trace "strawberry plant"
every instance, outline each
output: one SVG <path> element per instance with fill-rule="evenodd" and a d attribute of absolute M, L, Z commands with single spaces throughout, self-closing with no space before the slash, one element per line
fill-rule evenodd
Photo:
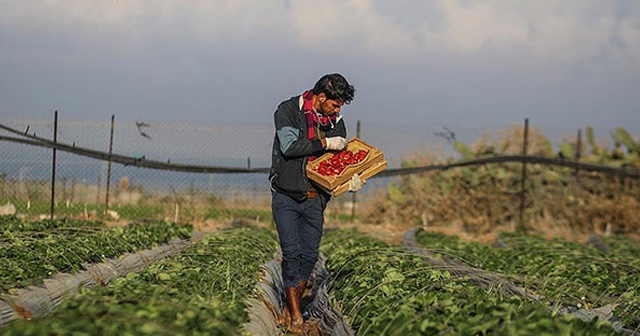
<path fill-rule="evenodd" d="M 192 230 L 192 226 L 158 222 L 133 223 L 126 226 L 109 228 L 99 222 L 75 221 L 53 221 L 47 220 L 30 223 L 23 222 L 14 218 L 3 218 L 0 222 L 0 265 L 0 290 L 5 291 L 18 287 L 41 284 L 42 280 L 57 272 L 74 272 L 80 270 L 82 263 L 99 262 L 106 258 L 116 257 L 125 253 L 148 248 L 168 241 L 172 238 L 188 238 Z"/>
<path fill-rule="evenodd" d="M 456 268 L 425 263 L 422 257 L 398 246 L 392 246 L 353 230 L 333 230 L 325 233 L 321 249 L 328 259 L 326 264 L 330 274 L 332 305 L 339 308 L 357 334 L 412 335 L 435 334 L 517 334 L 528 335 L 551 334 L 571 335 L 576 334 L 609 335 L 615 332 L 609 323 L 596 319 L 588 323 L 552 308 L 568 305 L 593 309 L 608 303 L 618 303 L 614 313 L 627 326 L 637 325 L 638 297 L 637 271 L 639 246 L 635 242 L 619 238 L 605 239 L 610 249 L 604 250 L 559 240 L 549 241 L 540 237 L 505 234 L 500 237 L 499 247 L 463 242 L 455 237 L 422 232 L 416 237 L 421 244 L 444 259 L 468 264 L 498 274 L 542 296 L 542 304 L 517 296 L 511 296 L 497 286 L 480 287 L 471 277 L 456 276 Z M 4 335 L 79 334 L 144 334 L 177 335 L 208 334 L 238 334 L 240 327 L 248 318 L 245 305 L 262 273 L 259 266 L 272 259 L 279 245 L 273 230 L 247 227 L 236 227 L 205 236 L 179 254 L 153 264 L 142 271 L 115 280 L 105 287 L 83 289 L 44 318 L 13 323 L 0 331 Z M 158 240 L 174 236 L 186 228 L 162 223 L 141 223 L 110 229 L 99 223 L 78 223 L 59 221 L 24 223 L 16 219 L 1 218 L 0 225 L 3 230 L 2 242 L 3 266 L 17 274 L 19 268 L 36 279 L 43 266 L 51 265 L 55 271 L 81 263 L 88 256 L 102 257 L 104 251 L 115 252 L 153 244 Z M 40 257 L 29 261 L 26 251 L 36 251 Z"/>
<path fill-rule="evenodd" d="M 640 306 L 640 285 L 637 281 L 640 265 L 637 243 L 619 238 L 612 240 L 611 249 L 604 252 L 593 247 L 565 241 L 559 239 L 547 240 L 540 237 L 515 234 L 503 234 L 498 240 L 500 247 L 462 241 L 454 236 L 446 236 L 442 234 L 421 232 L 417 236 L 417 240 L 422 246 L 444 258 L 451 258 L 469 265 L 507 276 L 511 281 L 543 296 L 546 303 L 550 306 L 571 306 L 585 308 L 595 308 L 610 304 L 616 304 L 615 313 L 625 325 L 635 326 L 640 325 L 640 315 L 637 310 Z"/>
<path fill-rule="evenodd" d="M 84 291 L 61 305 L 53 314 L 38 320 L 16 322 L 0 332 L 4 335 L 80 334 L 157 335 L 204 335 L 237 334 L 240 326 L 247 318 L 244 299 L 251 295 L 256 282 L 261 274 L 260 265 L 273 258 L 278 245 L 275 235 L 268 230 L 255 228 L 236 228 L 219 232 L 205 237 L 180 255 L 168 258 L 151 266 L 140 273 L 131 273 L 124 278 L 118 279 L 108 286 Z"/>
<path fill-rule="evenodd" d="M 542 305 L 516 297 L 505 297 L 501 291 L 481 288 L 462 278 L 452 277 L 448 269 L 425 264 L 421 258 L 401 248 L 388 245 L 353 231 L 335 231 L 326 234 L 322 247 L 328 258 L 328 267 L 333 280 L 331 292 L 336 302 L 344 306 L 342 311 L 358 334 L 412 335 L 433 334 L 520 334 L 524 335 L 555 334 L 565 335 L 587 333 L 594 335 L 609 335 L 614 331 L 603 322 L 596 320 L 588 324 L 569 315 L 553 316 Z"/>

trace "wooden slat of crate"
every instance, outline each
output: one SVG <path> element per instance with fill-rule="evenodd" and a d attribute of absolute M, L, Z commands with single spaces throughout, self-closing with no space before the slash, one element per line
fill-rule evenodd
<path fill-rule="evenodd" d="M 363 182 L 375 175 L 383 171 L 387 168 L 387 160 L 383 160 L 374 165 L 370 167 L 361 173 L 359 174 L 360 178 Z M 336 188 L 330 191 L 332 196 L 338 196 L 348 191 L 349 187 L 350 181 L 347 181 Z M 352 178 L 350 176 L 349 180 Z"/>
<path fill-rule="evenodd" d="M 369 152 L 365 160 L 357 164 L 348 166 L 340 175 L 328 176 L 321 175 L 313 169 L 313 167 L 323 161 L 331 158 L 336 152 L 328 152 L 313 161 L 308 163 L 306 168 L 308 177 L 326 190 L 332 190 L 350 179 L 354 174 L 358 174 L 370 167 L 384 160 L 383 153 L 376 148 L 367 144 L 359 138 L 352 138 L 346 148 L 354 152 L 364 149 Z"/>
<path fill-rule="evenodd" d="M 327 190 L 331 190 L 351 179 L 354 174 L 358 174 L 384 160 L 382 153 L 378 153 L 378 155 L 372 156 L 368 156 L 367 160 L 362 162 L 357 165 L 347 167 L 340 175 L 328 176 L 323 176 L 308 166 L 307 173 L 309 178 Z"/>

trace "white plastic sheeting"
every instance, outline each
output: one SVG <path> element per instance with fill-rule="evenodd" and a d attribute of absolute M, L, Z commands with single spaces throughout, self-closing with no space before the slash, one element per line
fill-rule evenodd
<path fill-rule="evenodd" d="M 275 259 L 262 266 L 264 273 L 263 277 L 256 287 L 257 297 L 248 299 L 247 302 L 249 321 L 243 325 L 243 330 L 252 335 L 271 336 L 282 335 L 278 322 L 278 317 L 284 309 L 285 297 L 281 274 L 280 257 L 276 257 Z M 309 282 L 314 284 L 312 292 L 312 301 L 305 307 L 311 318 L 317 319 L 319 323 L 319 329 L 320 335 L 348 336 L 355 334 L 348 325 L 339 311 L 329 305 L 329 274 L 325 265 L 325 257 L 321 255 L 313 270 Z"/>
<path fill-rule="evenodd" d="M 49 313 L 65 299 L 77 292 L 82 287 L 104 286 L 112 281 L 129 273 L 138 271 L 147 266 L 166 257 L 180 253 L 184 248 L 191 244 L 194 238 L 187 240 L 175 238 L 168 243 L 160 245 L 154 248 L 126 254 L 118 258 L 108 259 L 101 263 L 95 264 L 82 264 L 83 270 L 75 274 L 59 273 L 44 281 L 43 286 L 31 286 L 17 290 L 12 294 L 7 293 L 0 295 L 0 327 L 19 319 L 30 319 L 40 317 Z"/>

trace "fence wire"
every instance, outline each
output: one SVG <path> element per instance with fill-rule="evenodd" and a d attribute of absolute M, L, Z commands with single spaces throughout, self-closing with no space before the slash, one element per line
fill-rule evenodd
<path fill-rule="evenodd" d="M 55 196 L 55 215 L 59 217 L 130 219 L 154 218 L 176 221 L 196 221 L 237 217 L 270 220 L 270 191 L 267 178 L 274 127 L 268 123 L 240 123 L 206 124 L 151 121 L 114 121 L 112 155 L 108 155 L 110 146 L 111 122 L 63 121 L 57 123 L 57 142 L 53 143 L 54 121 L 10 119 L 0 122 L 0 140 L 2 147 L 0 158 L 0 202 L 13 204 L 17 213 L 46 218 L 50 208 L 53 147 L 61 148 L 56 153 Z M 524 162 L 549 164 L 636 178 L 640 175 L 638 169 L 624 170 L 552 159 L 513 155 L 437 165 L 401 167 L 402 163 L 417 155 L 424 157 L 428 150 L 434 163 L 453 156 L 451 143 L 457 139 L 467 143 L 493 132 L 487 129 L 464 129 L 455 133 L 445 126 L 441 130 L 427 129 L 418 125 L 370 123 L 362 126 L 360 137 L 384 151 L 390 168 L 368 182 L 364 194 L 371 195 L 391 182 L 398 176 L 479 164 L 505 162 Z M 328 214 L 353 215 L 354 200 L 347 194 L 332 202 Z M 355 129 L 355 122 L 347 128 Z M 113 162 L 109 170 L 109 158 Z"/>
<path fill-rule="evenodd" d="M 266 208 L 270 194 L 266 173 L 240 174 L 195 173 L 143 168 L 138 166 L 112 163 L 109 190 L 109 208 L 111 217 L 136 219 L 151 217 L 172 220 L 189 220 L 197 217 L 216 219 L 225 213 L 219 209 L 232 208 L 247 209 Z M 113 154 L 130 157 L 142 161 L 155 161 L 168 165 L 236 167 L 269 167 L 273 130 L 269 124 L 239 124 L 211 125 L 144 121 L 116 122 L 114 126 Z M 0 202 L 14 204 L 18 213 L 44 217 L 49 211 L 51 195 L 52 149 L 21 143 L 2 141 L 2 152 L 0 156 Z M 108 161 L 57 150 L 55 192 L 56 216 L 101 217 L 106 207 Z M 57 142 L 73 148 L 81 148 L 108 153 L 111 127 L 109 122 L 62 121 L 58 123 Z M 0 136 L 28 139 L 53 139 L 53 121 L 31 120 L 3 120 L 2 125 L 18 130 L 28 136 L 21 137 L 4 129 Z"/>
<path fill-rule="evenodd" d="M 126 157 L 124 164 L 112 163 L 109 190 L 109 207 L 115 216 L 136 219 L 152 215 L 157 218 L 190 220 L 198 217 L 215 219 L 221 216 L 229 216 L 229 208 L 268 209 L 270 204 L 270 192 L 267 179 L 274 130 L 268 119 L 260 123 L 240 123 L 206 124 L 139 120 L 135 121 L 120 121 L 115 118 L 112 156 Z M 56 216 L 101 216 L 106 207 L 108 162 L 104 154 L 109 152 L 111 122 L 63 120 L 57 123 L 57 146 L 65 146 L 83 155 L 57 150 L 55 192 Z M 49 213 L 51 194 L 52 148 L 41 147 L 47 143 L 38 142 L 38 146 L 33 146 L 35 139 L 44 139 L 52 143 L 55 121 L 22 119 L 2 119 L 1 124 L 7 128 L 0 130 L 2 149 L 0 156 L 0 201 L 15 204 L 18 213 L 44 217 Z M 403 157 L 421 146 L 440 141 L 433 133 L 423 129 L 406 130 L 410 125 L 389 125 L 378 123 L 364 124 L 361 137 L 383 150 L 391 166 L 399 166 Z M 211 173 L 176 171 L 176 165 L 183 167 L 216 167 L 250 171 L 234 173 Z M 348 195 L 340 197 L 330 205 L 329 213 L 349 212 L 351 199 Z M 374 190 L 384 186 L 391 179 L 378 179 L 368 183 L 362 194 L 372 194 Z M 266 217 L 269 213 L 246 210 L 240 217 Z M 355 121 L 348 125 L 350 138 L 355 136 Z M 171 170 L 142 168 L 151 164 Z M 84 149 L 98 153 L 92 157 L 82 156 L 88 153 Z M 7 129 L 17 130 L 20 134 L 13 133 Z M 24 142 L 6 141 L 10 138 Z"/>

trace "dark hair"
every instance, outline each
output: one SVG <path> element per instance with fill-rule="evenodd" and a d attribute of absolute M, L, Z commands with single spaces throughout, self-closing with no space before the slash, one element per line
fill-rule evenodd
<path fill-rule="evenodd" d="M 355 89 L 352 85 L 349 84 L 345 77 L 338 73 L 326 74 L 319 79 L 314 86 L 313 93 L 316 94 L 324 93 L 328 99 L 335 100 L 342 100 L 345 104 L 349 104 L 354 99 Z"/>

